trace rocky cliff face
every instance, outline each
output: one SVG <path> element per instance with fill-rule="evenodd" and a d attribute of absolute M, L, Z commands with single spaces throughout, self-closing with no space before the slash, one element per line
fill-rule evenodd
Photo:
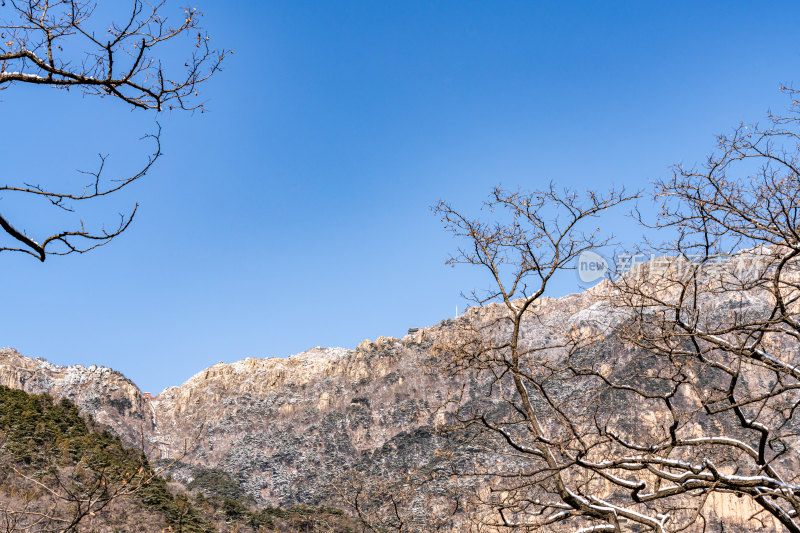
<path fill-rule="evenodd" d="M 175 457 L 184 445 L 174 437 L 190 439 L 200 436 L 184 461 L 194 465 L 218 466 L 235 475 L 247 492 L 263 502 L 294 503 L 317 503 L 324 495 L 317 492 L 331 477 L 359 459 L 362 454 L 379 448 L 400 434 L 435 422 L 428 411 L 442 398 L 437 394 L 442 385 L 437 378 L 424 375 L 417 366 L 424 356 L 424 345 L 411 338 L 403 339 L 380 338 L 374 343 L 365 342 L 356 350 L 314 348 L 304 353 L 284 359 L 248 359 L 234 363 L 214 365 L 180 386 L 167 389 L 152 402 L 156 413 L 156 434 L 164 455 Z"/>
<path fill-rule="evenodd" d="M 47 393 L 59 398 L 67 398 L 77 405 L 81 411 L 90 414 L 100 423 L 108 426 L 130 443 L 140 443 L 143 436 L 148 439 L 154 432 L 154 412 L 152 404 L 134 383 L 121 374 L 108 368 L 94 365 L 87 367 L 80 365 L 61 367 L 44 360 L 27 358 L 10 348 L 0 348 L 0 385 L 23 390 L 30 393 Z"/>
<path fill-rule="evenodd" d="M 0 385 L 69 398 L 82 409 L 135 445 L 145 442 L 150 458 L 179 458 L 183 467 L 175 471 L 175 477 L 187 483 L 200 467 L 225 470 L 260 505 L 320 504 L 331 496 L 331 485 L 343 472 L 366 471 L 401 478 L 416 467 L 434 462 L 448 443 L 432 429 L 446 418 L 445 398 L 461 386 L 440 373 L 429 371 L 432 346 L 453 334 L 458 323 L 485 322 L 498 317 L 502 310 L 497 304 L 471 310 L 456 320 L 449 319 L 431 327 L 412 330 L 402 339 L 383 337 L 362 343 L 355 349 L 317 348 L 286 358 L 247 359 L 229 364 L 220 363 L 202 371 L 180 386 L 168 388 L 155 398 L 147 397 L 129 380 L 111 369 L 93 366 L 58 367 L 42 360 L 29 359 L 10 349 L 0 350 Z M 602 286 L 592 290 L 555 299 L 545 298 L 538 302 L 537 318 L 525 327 L 525 342 L 544 344 L 568 328 L 606 328 L 616 320 L 599 302 Z M 726 500 L 718 503 L 719 515 L 749 514 L 753 509 L 733 506 Z M 472 381 L 463 390 L 468 396 L 482 385 Z"/>
<path fill-rule="evenodd" d="M 413 330 L 401 339 L 385 337 L 363 342 L 354 350 L 338 348 L 316 348 L 285 358 L 247 359 L 229 364 L 219 363 L 195 375 L 180 386 L 168 388 L 155 398 L 146 397 L 134 384 L 119 373 L 104 367 L 57 366 L 43 360 L 26 358 L 12 349 L 0 349 L 0 384 L 36 393 L 41 392 L 68 398 L 136 446 L 144 441 L 150 458 L 177 458 L 190 467 L 221 468 L 238 480 L 243 489 L 261 503 L 288 505 L 298 503 L 317 504 L 327 496 L 326 485 L 354 464 L 390 461 L 392 469 L 406 472 L 431 460 L 440 444 L 431 428 L 445 418 L 441 408 L 452 386 L 443 375 L 426 371 L 432 346 L 455 329 L 456 321 L 450 318 L 434 326 Z M 555 324 L 566 325 L 594 303 L 591 292 L 543 301 L 549 321 L 531 326 L 528 336 L 546 338 Z M 500 310 L 494 305 L 471 310 L 456 320 L 488 320 Z M 192 469 L 187 468 L 177 475 L 191 479 Z"/>

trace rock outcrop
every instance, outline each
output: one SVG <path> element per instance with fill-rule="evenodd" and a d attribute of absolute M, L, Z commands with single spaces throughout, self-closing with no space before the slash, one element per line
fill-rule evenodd
<path fill-rule="evenodd" d="M 57 366 L 43 359 L 32 359 L 19 354 L 16 350 L 0 347 L 0 385 L 23 390 L 30 393 L 47 393 L 58 398 L 68 398 L 82 411 L 93 416 L 96 421 L 109 427 L 129 443 L 141 445 L 142 438 L 151 439 L 155 428 L 155 412 L 152 404 L 134 383 L 120 373 L 105 367 L 93 365 L 88 367 L 82 365 L 66 366 Z"/>
<path fill-rule="evenodd" d="M 364 461 L 393 461 L 393 468 L 406 471 L 425 463 L 435 455 L 437 438 L 431 428 L 444 420 L 443 404 L 452 385 L 444 375 L 426 371 L 431 359 L 431 346 L 454 331 L 458 321 L 489 320 L 500 312 L 498 305 L 490 305 L 427 328 L 416 328 L 402 338 L 380 337 L 374 341 L 364 341 L 354 350 L 318 347 L 286 358 L 250 358 L 232 363 L 218 363 L 154 397 L 146 395 L 121 374 L 105 367 L 57 366 L 43 360 L 26 358 L 12 349 L 0 349 L 0 384 L 36 393 L 43 392 L 68 399 L 134 445 L 144 446 L 152 459 L 178 458 L 187 468 L 175 475 L 191 480 L 191 467 L 221 468 L 237 479 L 244 490 L 262 504 L 318 504 L 328 496 L 323 487 L 349 467 Z M 551 328 L 584 319 L 593 302 L 592 292 L 555 299 L 544 298 L 539 304 L 548 320 L 531 325 L 526 337 L 547 339 Z"/>
<path fill-rule="evenodd" d="M 60 367 L 43 360 L 31 360 L 10 349 L 0 350 L 0 385 L 67 398 L 134 445 L 144 444 L 152 459 L 178 459 L 180 463 L 173 476 L 187 484 L 198 469 L 220 468 L 238 482 L 241 488 L 259 504 L 282 505 L 324 503 L 330 496 L 331 483 L 348 470 L 381 471 L 399 479 L 418 466 L 432 462 L 448 444 L 432 429 L 446 419 L 448 395 L 460 386 L 441 372 L 431 372 L 432 347 L 455 333 L 459 324 L 487 323 L 499 317 L 504 308 L 494 303 L 426 328 L 415 328 L 402 338 L 383 337 L 361 343 L 356 349 L 316 348 L 285 358 L 251 358 L 212 366 L 155 397 L 143 394 L 132 382 L 110 368 L 74 366 Z M 621 318 L 602 303 L 600 296 L 605 287 L 603 282 L 594 289 L 556 299 L 543 298 L 536 303 L 536 318 L 525 324 L 524 342 L 545 345 L 563 331 L 586 329 L 602 333 L 611 330 Z M 752 509 L 732 506 L 725 498 L 714 504 L 719 516 L 752 513 Z M 483 384 L 469 380 L 462 392 L 469 396 Z"/>

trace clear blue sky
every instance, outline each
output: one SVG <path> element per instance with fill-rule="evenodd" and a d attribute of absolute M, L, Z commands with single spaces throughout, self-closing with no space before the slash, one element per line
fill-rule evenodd
<path fill-rule="evenodd" d="M 711 3 L 371 2 L 228 1 L 206 0 L 197 3 L 215 43 L 235 50 L 222 72 L 205 89 L 210 114 L 161 116 L 165 157 L 146 179 L 96 213 L 105 215 L 142 203 L 135 225 L 116 242 L 89 255 L 50 259 L 42 265 L 28 257 L 1 254 L 0 344 L 61 364 L 102 364 L 122 371 L 144 389 L 157 392 L 220 360 L 289 355 L 317 345 L 353 347 L 366 338 L 404 335 L 406 328 L 434 324 L 465 305 L 458 293 L 489 282 L 476 272 L 446 267 L 444 261 L 456 244 L 428 209 L 441 198 L 473 211 L 495 184 L 531 189 L 553 181 L 562 186 L 604 188 L 613 183 L 638 188 L 667 173 L 670 163 L 700 161 L 714 145 L 714 136 L 741 121 L 759 120 L 767 108 L 785 105 L 777 87 L 797 80 L 800 55 L 794 4 Z M 98 152 L 110 153 L 112 169 L 131 169 L 147 148 L 135 140 L 153 125 L 154 117 L 131 112 L 121 104 L 43 88 L 16 87 L 0 93 L 3 130 L 2 163 L 4 181 L 35 181 L 91 165 Z M 0 208 L 35 238 L 54 224 L 4 196 Z M 564 283 L 555 293 L 576 290 Z"/>

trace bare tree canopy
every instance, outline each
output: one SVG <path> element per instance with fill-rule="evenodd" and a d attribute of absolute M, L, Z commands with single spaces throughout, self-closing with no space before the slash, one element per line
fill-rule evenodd
<path fill-rule="evenodd" d="M 174 24 L 168 17 L 168 6 L 163 2 L 152 4 L 139 0 L 115 3 L 111 6 L 83 0 L 5 0 L 0 7 L 0 91 L 24 84 L 44 85 L 54 88 L 79 90 L 85 95 L 118 100 L 134 109 L 158 112 L 165 110 L 203 110 L 203 102 L 199 98 L 199 86 L 220 69 L 220 64 L 229 51 L 213 49 L 209 44 L 211 38 L 200 27 L 201 13 L 195 9 L 176 10 Z M 73 211 L 76 203 L 113 194 L 143 177 L 162 154 L 159 128 L 144 138 L 153 142 L 152 152 L 140 169 L 125 176 L 110 178 L 104 174 L 106 158 L 102 155 L 97 169 L 84 172 L 89 178 L 84 187 L 74 189 L 28 183 L 0 185 L 0 192 L 43 198 L 57 209 Z M 120 215 L 119 223 L 110 229 L 88 230 L 82 223 L 76 228 L 59 230 L 40 240 L 35 240 L 0 213 L 0 226 L 17 245 L 0 245 L 0 250 L 26 253 L 44 261 L 47 255 L 82 253 L 107 243 L 127 229 L 136 213 L 137 204 L 127 215 Z M 186 48 L 185 56 L 176 67 L 167 60 L 167 49 Z"/>
<path fill-rule="evenodd" d="M 743 125 L 718 139 L 718 150 L 699 168 L 676 167 L 671 178 L 656 183 L 652 197 L 662 208 L 654 221 L 633 215 L 667 242 L 646 248 L 656 259 L 610 277 L 592 290 L 598 318 L 575 325 L 549 325 L 552 335 L 545 341 L 525 335 L 530 325 L 547 323 L 538 304 L 555 272 L 572 267 L 577 254 L 603 243 L 590 219 L 632 197 L 617 192 L 583 197 L 551 189 L 526 195 L 495 190 L 489 203 L 495 222 L 474 221 L 443 203 L 437 209 L 447 227 L 469 243 L 452 260 L 485 268 L 493 288 L 476 303 L 500 302 L 495 318 L 481 322 L 461 321 L 457 334 L 436 348 L 444 368 L 454 376 L 481 376 L 487 384 L 484 403 L 454 396 L 455 411 L 462 426 L 481 429 L 497 461 L 461 475 L 480 476 L 489 484 L 473 498 L 474 519 L 480 527 L 532 531 L 652 531 L 656 532 L 754 530 L 800 532 L 800 425 L 796 414 L 800 400 L 800 177 L 800 123 L 794 103 L 790 114 L 768 116 L 767 126 Z M 741 515 L 730 524 L 717 511 L 726 505 Z M 507 209 L 505 218 L 493 209 Z"/>

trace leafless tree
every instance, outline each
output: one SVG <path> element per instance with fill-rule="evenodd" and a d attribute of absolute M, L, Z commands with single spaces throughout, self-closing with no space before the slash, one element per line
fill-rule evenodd
<path fill-rule="evenodd" d="M 453 399 L 461 425 L 480 428 L 487 437 L 486 455 L 497 460 L 460 473 L 489 480 L 474 499 L 476 523 L 501 529 L 535 531 L 800 531 L 800 462 L 797 412 L 800 383 L 800 263 L 799 119 L 796 101 L 788 115 L 769 115 L 767 127 L 740 124 L 731 134 L 718 137 L 718 148 L 700 168 L 675 167 L 672 177 L 657 183 L 653 196 L 661 211 L 656 218 L 635 217 L 666 243 L 643 246 L 651 260 L 619 272 L 591 290 L 595 316 L 578 324 L 553 324 L 541 299 L 554 275 L 573 265 L 577 254 L 603 243 L 587 225 L 610 208 L 631 198 L 621 193 L 581 198 L 551 189 L 530 195 L 495 191 L 488 207 L 505 209 L 508 216 L 490 224 L 473 220 L 442 203 L 437 210 L 449 228 L 469 243 L 451 261 L 481 266 L 490 273 L 494 289 L 473 297 L 476 303 L 500 302 L 480 320 L 462 320 L 457 331 L 436 348 L 443 365 L 454 375 L 483 376 L 483 397 L 456 395 Z M 531 336 L 533 328 L 548 334 Z"/>
<path fill-rule="evenodd" d="M 33 395 L 0 387 L 0 392 L 12 399 L 7 402 L 0 398 L 4 419 L 0 432 L 0 532 L 7 533 L 23 531 L 62 533 L 90 530 L 95 526 L 124 530 L 154 511 L 146 505 L 146 500 L 158 500 L 162 505 L 166 494 L 163 478 L 195 448 L 203 430 L 201 425 L 193 437 L 185 440 L 174 457 L 154 467 L 147 458 L 157 451 L 141 433 L 138 445 L 132 446 L 126 444 L 89 416 L 80 416 L 74 405 L 63 398 L 57 408 L 52 398 L 46 395 Z M 183 495 L 175 495 L 175 514 L 158 518 L 171 518 L 174 531 L 182 531 L 181 522 L 192 509 Z"/>
<path fill-rule="evenodd" d="M 540 319 L 537 304 L 556 275 L 569 268 L 582 252 L 607 244 L 607 240 L 597 236 L 596 217 L 634 197 L 622 191 L 613 191 L 605 196 L 589 193 L 586 199 L 571 191 L 558 192 L 553 186 L 546 190 L 527 194 L 496 189 L 486 207 L 499 221 L 485 222 L 467 217 L 445 203 L 439 203 L 435 211 L 454 234 L 467 240 L 468 245 L 459 249 L 449 262 L 479 266 L 487 270 L 495 286 L 485 293 L 473 293 L 470 298 L 477 305 L 499 302 L 496 314 L 484 321 L 462 320 L 455 335 L 439 343 L 436 350 L 448 372 L 455 375 L 477 375 L 490 382 L 486 392 L 487 400 L 498 397 L 513 409 L 494 409 L 491 403 L 471 401 L 460 395 L 455 398 L 458 419 L 466 427 L 483 429 L 495 438 L 493 452 L 500 453 L 502 461 L 462 474 L 491 479 L 492 496 L 485 502 L 480 494 L 472 504 L 490 504 L 490 516 L 477 517 L 480 523 L 493 527 L 546 527 L 561 520 L 563 513 L 606 519 L 613 512 L 582 494 L 581 488 L 588 480 L 575 478 L 569 441 L 582 431 L 573 426 L 564 406 L 551 399 L 549 379 L 558 379 L 548 367 L 554 354 L 561 358 L 561 351 L 575 349 L 580 343 L 568 338 L 540 346 L 525 341 L 525 330 L 532 320 Z"/>
<path fill-rule="evenodd" d="M 349 471 L 342 474 L 330 487 L 333 493 L 332 503 L 348 511 L 356 520 L 362 533 L 400 533 L 453 531 L 453 518 L 460 510 L 460 494 L 439 482 L 437 478 L 445 472 L 440 468 L 422 468 L 407 473 L 405 477 L 396 479 L 386 473 Z M 436 489 L 431 490 L 432 485 L 437 485 Z"/>
<path fill-rule="evenodd" d="M 135 109 L 157 113 L 164 110 L 203 110 L 203 102 L 197 98 L 199 86 L 219 70 L 221 61 L 230 51 L 212 49 L 209 45 L 210 37 L 200 27 L 201 12 L 187 8 L 174 13 L 179 19 L 174 24 L 169 21 L 170 8 L 164 1 L 153 4 L 140 0 L 102 4 L 88 0 L 4 0 L 0 6 L 0 91 L 31 84 L 80 91 L 85 95 L 116 100 Z M 84 186 L 74 188 L 34 183 L 8 183 L 0 187 L 10 197 L 20 196 L 41 198 L 54 208 L 71 212 L 80 203 L 114 194 L 146 175 L 161 154 L 160 125 L 155 133 L 144 135 L 153 145 L 152 151 L 140 169 L 125 176 L 105 176 L 106 156 L 101 155 L 97 169 L 82 172 L 88 177 Z M 37 241 L 0 213 L 0 227 L 16 244 L 0 245 L 0 250 L 25 253 L 44 261 L 48 255 L 82 253 L 107 243 L 127 229 L 136 213 L 137 204 L 110 229 L 88 230 L 81 221 L 76 227 L 56 230 Z M 166 56 L 167 49 L 175 46 L 187 47 L 187 55 L 176 68 Z"/>
<path fill-rule="evenodd" d="M 800 140 L 796 101 L 789 115 L 769 115 L 766 127 L 742 124 L 730 134 L 718 137 L 718 149 L 701 168 L 676 167 L 672 177 L 657 184 L 655 196 L 661 203 L 661 213 L 654 225 L 663 230 L 674 230 L 674 238 L 653 250 L 676 259 L 651 263 L 635 275 L 621 276 L 614 285 L 613 304 L 631 310 L 631 319 L 620 332 L 627 343 L 661 364 L 660 376 L 651 368 L 642 383 L 652 382 L 648 402 L 670 424 L 645 453 L 623 438 L 617 442 L 625 452 L 643 454 L 640 462 L 654 478 L 654 482 L 638 491 L 639 498 L 657 501 L 685 494 L 702 499 L 715 492 L 731 493 L 755 505 L 754 518 L 767 523 L 776 521 L 788 531 L 800 531 L 798 421 L 795 417 L 800 360 L 798 298 L 800 181 L 797 170 Z M 643 399 L 644 389 L 635 386 L 630 392 Z"/>
<path fill-rule="evenodd" d="M 188 449 L 197 442 L 185 443 L 181 454 L 158 468 L 151 467 L 144 451 L 133 448 L 121 448 L 115 452 L 127 455 L 124 471 L 119 466 L 99 461 L 90 454 L 79 458 L 76 463 L 71 464 L 58 457 L 60 450 L 47 451 L 43 464 L 29 465 L 15 461 L 13 455 L 4 452 L 2 433 L 0 435 L 0 531 L 9 533 L 23 531 L 68 533 L 80 530 L 87 526 L 87 520 L 99 519 L 106 527 L 118 527 L 127 525 L 118 521 L 116 516 L 120 510 L 135 511 L 137 505 L 131 505 L 130 500 L 141 495 L 158 477 L 162 477 L 187 454 Z M 188 509 L 187 502 L 176 499 L 181 513 L 177 520 L 176 531 L 181 531 L 181 519 Z"/>

